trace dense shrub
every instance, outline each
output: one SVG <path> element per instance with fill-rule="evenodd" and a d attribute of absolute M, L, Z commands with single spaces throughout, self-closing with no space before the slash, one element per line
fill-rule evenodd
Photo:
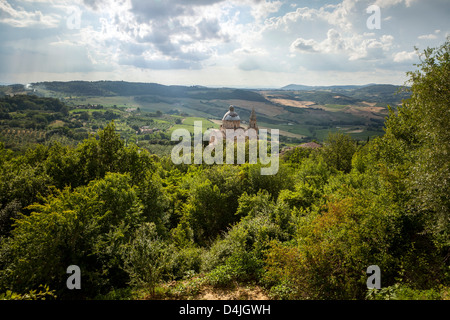
<path fill-rule="evenodd" d="M 1 287 L 20 293 L 35 289 L 40 285 L 48 285 L 50 289 L 55 290 L 57 296 L 70 295 L 65 285 L 66 269 L 69 265 L 78 265 L 82 271 L 83 283 L 83 294 L 88 295 L 96 294 L 112 286 L 121 286 L 127 282 L 127 275 L 120 269 L 123 264 L 121 254 L 122 248 L 130 238 L 134 230 L 142 220 L 142 208 L 135 189 L 129 184 L 130 180 L 129 176 L 118 174 L 108 174 L 104 179 L 91 181 L 88 186 L 82 186 L 75 189 L 54 190 L 41 204 L 34 204 L 29 207 L 32 212 L 30 215 L 23 215 L 18 219 L 10 237 L 2 243 L 0 260 L 3 267 L 0 271 Z"/>
<path fill-rule="evenodd" d="M 153 293 L 157 284 L 162 278 L 164 270 L 166 269 L 169 262 L 169 255 L 166 243 L 158 238 L 155 225 L 152 223 L 145 223 L 137 229 L 130 245 L 124 253 L 124 267 L 130 277 L 130 284 L 134 286 L 141 287 L 148 289 Z"/>
<path fill-rule="evenodd" d="M 369 300 L 438 300 L 442 299 L 442 293 L 438 290 L 434 289 L 422 290 L 413 289 L 405 285 L 396 283 L 397 284 L 380 289 L 369 289 L 365 297 Z"/>
<path fill-rule="evenodd" d="M 312 299 L 351 299 L 364 297 L 366 276 L 365 271 L 368 266 L 376 263 L 383 271 L 383 279 L 386 284 L 394 282 L 395 258 L 391 253 L 399 233 L 398 213 L 392 208 L 386 207 L 382 200 L 370 199 L 370 195 L 360 193 L 356 196 L 339 199 L 330 199 L 323 211 L 319 212 L 312 212 L 299 219 L 296 244 L 290 246 L 274 243 L 269 251 L 266 261 L 267 271 L 267 280 L 276 283 L 291 282 L 291 289 L 295 290 L 297 298 Z"/>
<path fill-rule="evenodd" d="M 286 240 L 287 234 L 271 218 L 270 214 L 262 204 L 267 203 L 269 195 L 265 192 L 251 197 L 245 194 L 240 199 L 240 208 L 238 212 L 248 211 L 251 208 L 247 204 L 252 201 L 254 205 L 251 209 L 257 209 L 250 212 L 238 223 L 233 226 L 228 232 L 223 239 L 216 240 L 205 257 L 203 264 L 203 270 L 212 270 L 213 277 L 219 277 L 225 270 L 229 270 L 229 274 L 230 279 L 245 281 L 255 280 L 258 281 L 262 277 L 265 253 L 273 239 Z"/>

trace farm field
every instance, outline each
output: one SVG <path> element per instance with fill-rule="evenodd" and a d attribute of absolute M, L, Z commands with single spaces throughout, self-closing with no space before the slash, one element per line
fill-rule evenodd
<path fill-rule="evenodd" d="M 18 86 L 10 86 L 0 87 L 0 94 L 32 94 L 43 97 L 54 97 L 67 105 L 69 118 L 52 120 L 39 126 L 48 130 L 62 130 L 51 139 L 56 139 L 64 131 L 65 143 L 73 137 L 84 137 L 104 127 L 108 121 L 114 120 L 117 130 L 125 140 L 143 145 L 151 146 L 152 150 L 161 151 L 166 147 L 155 147 L 170 141 L 170 135 L 175 129 L 183 128 L 193 133 L 193 121 L 202 121 L 202 129 L 219 128 L 223 115 L 227 112 L 230 105 L 234 105 L 241 119 L 243 127 L 247 125 L 251 110 L 255 110 L 259 127 L 266 129 L 279 129 L 283 146 L 290 146 L 313 140 L 322 141 L 327 138 L 328 132 L 344 132 L 355 139 L 363 141 L 383 134 L 383 123 L 388 113 L 387 104 L 393 97 L 385 94 L 386 88 L 382 87 L 386 102 L 380 102 L 380 94 L 373 96 L 378 87 L 374 86 L 370 91 L 372 95 L 355 94 L 358 98 L 352 96 L 353 91 L 311 90 L 263 90 L 170 86 L 140 83 L 114 82 L 49 82 L 32 84 L 28 89 Z M 30 113 L 12 111 L 10 115 L 13 119 L 11 128 L 18 129 L 24 126 Z M 140 127 L 148 127 L 153 132 L 148 131 L 140 137 L 138 132 Z M 72 126 L 73 133 L 71 138 L 66 128 Z M 27 128 L 35 128 L 29 123 Z M 29 142 L 33 144 L 33 139 L 28 138 Z"/>
<path fill-rule="evenodd" d="M 276 128 L 280 130 L 280 134 L 297 142 L 315 139 L 323 140 L 327 136 L 322 132 L 331 131 L 338 131 L 339 127 L 348 128 L 347 133 L 356 139 L 366 140 L 372 136 L 377 136 L 383 133 L 382 124 L 387 114 L 387 104 L 383 105 L 379 103 L 352 99 L 341 95 L 324 92 L 281 91 L 277 90 L 253 91 L 261 97 L 251 96 L 251 100 L 245 99 L 237 99 L 227 96 L 228 99 L 217 99 L 218 95 L 223 95 L 226 89 L 218 89 L 210 91 L 200 90 L 188 95 L 150 95 L 152 94 L 137 96 L 92 97 L 76 97 L 69 101 L 74 105 L 79 103 L 100 104 L 108 107 L 117 106 L 129 108 L 138 108 L 146 112 L 154 112 L 159 111 L 184 118 L 196 117 L 210 120 L 204 122 L 204 126 L 212 126 L 211 122 L 220 125 L 220 120 L 231 104 L 235 107 L 245 125 L 252 109 L 255 109 L 260 126 L 266 128 Z M 178 128 L 193 129 L 188 121 L 167 127 L 169 133 Z"/>

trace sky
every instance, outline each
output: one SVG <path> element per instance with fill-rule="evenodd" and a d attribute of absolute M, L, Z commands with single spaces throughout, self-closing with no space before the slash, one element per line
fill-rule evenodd
<path fill-rule="evenodd" d="M 406 72 L 417 69 L 414 64 L 419 62 L 415 47 L 421 52 L 428 47 L 439 47 L 450 34 L 450 0 L 348 0 L 332 1 L 310 0 L 302 1 L 280 0 L 69 0 L 0 0 L 0 83 L 27 83 L 44 81 L 97 80 L 119 80 L 135 82 L 154 82 L 169 85 L 192 85 L 261 88 L 277 88 L 290 84 L 317 85 L 341 85 L 378 83 L 403 85 L 407 79 Z"/>

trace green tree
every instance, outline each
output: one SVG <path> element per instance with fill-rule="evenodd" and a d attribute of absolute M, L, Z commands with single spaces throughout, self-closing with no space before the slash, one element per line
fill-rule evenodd
<path fill-rule="evenodd" d="M 274 213 L 275 205 L 267 191 L 262 191 L 255 195 L 249 195 L 245 192 L 239 199 L 239 207 L 236 215 L 242 216 L 241 220 L 237 223 L 233 225 L 223 238 L 218 238 L 212 245 L 204 260 L 203 267 L 205 271 L 212 271 L 209 277 L 213 284 L 227 285 L 230 280 L 239 280 L 244 281 L 253 280 L 257 281 L 260 280 L 263 272 L 264 258 L 265 253 L 269 246 L 271 241 L 275 239 L 282 241 L 287 240 L 287 235 L 281 228 Z"/>
<path fill-rule="evenodd" d="M 237 221 L 239 217 L 235 215 L 238 204 L 239 197 L 244 190 L 245 178 L 240 172 L 239 167 L 228 165 L 214 166 L 205 169 L 199 169 L 195 173 L 191 172 L 193 178 L 186 179 L 186 187 L 188 188 L 186 201 L 182 208 L 182 220 L 190 226 L 194 233 L 193 235 L 196 242 L 202 244 L 206 244 L 211 241 L 221 232 L 225 231 L 228 226 Z M 183 227 L 184 233 L 189 234 L 189 230 Z"/>
<path fill-rule="evenodd" d="M 89 121 L 90 116 L 88 112 L 81 112 L 79 116 L 79 119 L 85 121 Z"/>
<path fill-rule="evenodd" d="M 310 299 L 360 299 L 364 297 L 366 289 L 365 284 L 367 277 L 364 272 L 369 265 L 376 264 L 383 270 L 383 283 L 388 285 L 393 283 L 397 271 L 395 245 L 399 239 L 401 224 L 399 220 L 399 213 L 391 202 L 386 200 L 384 196 L 374 194 L 368 190 L 352 188 L 343 192 L 345 197 L 341 191 L 330 197 L 326 205 L 311 211 L 306 215 L 300 216 L 298 220 L 296 242 L 289 245 L 280 243 L 273 243 L 272 247 L 268 252 L 266 260 L 267 280 L 277 283 L 287 283 L 295 298 Z"/>
<path fill-rule="evenodd" d="M 120 153 L 124 146 L 124 142 L 120 139 L 120 135 L 115 132 L 115 125 L 113 121 L 104 128 L 104 129 L 99 131 L 99 141 L 98 160 L 103 166 L 103 170 L 106 172 L 112 172 L 116 171 L 119 165 L 118 161 L 120 158 Z"/>
<path fill-rule="evenodd" d="M 409 221 L 405 232 L 415 239 L 416 247 L 415 252 L 440 252 L 440 261 L 429 262 L 429 269 L 438 270 L 447 262 L 450 248 L 450 202 L 449 195 L 450 171 L 448 157 L 450 150 L 450 121 L 448 107 L 450 100 L 450 82 L 449 78 L 450 70 L 450 38 L 439 48 L 429 48 L 419 55 L 421 63 L 417 65 L 418 69 L 414 71 L 408 72 L 411 98 L 404 101 L 396 114 L 391 110 L 389 117 L 386 122 L 386 134 L 382 137 L 376 139 L 369 144 L 370 151 L 360 159 L 366 157 L 369 170 L 375 166 L 396 196 L 399 204 L 405 208 L 405 221 Z M 410 260 L 409 265 L 414 270 L 414 264 Z"/>
<path fill-rule="evenodd" d="M 54 190 L 54 193 L 45 198 L 42 204 L 37 203 L 30 206 L 31 215 L 24 215 L 18 219 L 9 239 L 1 244 L 0 265 L 5 266 L 0 271 L 0 288 L 8 288 L 14 292 L 23 293 L 47 284 L 60 297 L 71 296 L 65 287 L 66 269 L 70 264 L 78 265 L 83 271 L 83 295 L 92 296 L 110 288 L 124 286 L 128 280 L 127 274 L 122 270 L 123 265 L 122 254 L 134 231 L 143 220 L 142 213 L 142 206 L 138 198 L 135 188 L 130 185 L 130 176 L 112 173 L 103 179 L 91 181 L 88 186 L 81 186 L 73 190 L 66 188 L 62 190 Z"/>
<path fill-rule="evenodd" d="M 143 223 L 135 232 L 135 234 L 131 243 L 124 255 L 125 257 L 125 262 L 124 269 L 128 272 L 130 279 L 130 284 L 137 287 L 142 287 L 150 290 L 151 294 L 155 292 L 155 287 L 161 279 L 164 272 L 168 267 L 170 259 L 170 253 L 167 244 L 161 239 L 158 236 L 155 225 L 152 223 Z"/>
<path fill-rule="evenodd" d="M 322 150 L 324 159 L 329 166 L 337 170 L 342 171 L 348 173 L 351 169 L 351 163 L 353 155 L 356 150 L 356 145 L 354 141 L 349 136 L 344 134 L 340 132 L 334 133 L 329 133 L 328 137 L 326 141 Z"/>
<path fill-rule="evenodd" d="M 80 165 L 80 158 L 76 149 L 67 146 L 63 146 L 59 143 L 55 143 L 49 147 L 47 156 L 43 162 L 44 164 L 45 170 L 53 180 L 56 187 L 62 189 L 66 186 L 78 187 L 84 183 L 83 171 Z"/>
<path fill-rule="evenodd" d="M 294 172 L 291 167 L 284 163 L 280 162 L 278 172 L 272 175 L 261 175 L 261 169 L 262 165 L 258 163 L 259 164 L 243 164 L 241 170 L 240 175 L 244 181 L 245 189 L 252 193 L 256 194 L 260 190 L 266 190 L 275 200 L 281 191 L 285 189 L 292 189 L 294 184 Z"/>
<path fill-rule="evenodd" d="M 197 185 L 191 192 L 191 196 L 183 209 L 184 213 L 188 220 L 190 225 L 194 231 L 194 238 L 197 243 L 206 244 L 216 236 L 217 236 L 220 231 L 225 231 L 227 226 L 236 220 L 234 213 L 230 208 L 230 204 L 228 200 L 227 194 L 221 191 L 218 185 L 213 184 L 209 179 Z"/>
<path fill-rule="evenodd" d="M 411 88 L 411 98 L 405 102 L 403 108 L 407 109 L 411 116 L 405 120 L 408 125 L 417 129 L 417 137 L 419 146 L 416 151 L 417 159 L 411 171 L 411 190 L 417 190 L 418 197 L 414 197 L 414 202 L 420 213 L 427 216 L 426 229 L 433 234 L 440 244 L 448 249 L 450 245 L 450 167 L 449 159 L 450 149 L 450 114 L 449 110 L 450 100 L 450 36 L 440 48 L 428 48 L 420 55 L 421 61 L 416 71 L 409 72 Z"/>
<path fill-rule="evenodd" d="M 139 187 L 139 198 L 141 199 L 143 206 L 143 215 L 146 221 L 154 223 L 157 229 L 158 233 L 162 235 L 167 234 L 167 229 L 169 226 L 170 215 L 168 211 L 169 201 L 169 197 L 165 192 L 162 184 L 162 180 L 158 173 L 154 173 L 149 170 L 141 172 L 141 178 L 137 184 Z"/>
<path fill-rule="evenodd" d="M 296 147 L 295 148 L 288 150 L 283 154 L 282 158 L 286 163 L 295 164 L 301 164 L 301 162 L 309 156 L 314 150 L 310 148 Z"/>

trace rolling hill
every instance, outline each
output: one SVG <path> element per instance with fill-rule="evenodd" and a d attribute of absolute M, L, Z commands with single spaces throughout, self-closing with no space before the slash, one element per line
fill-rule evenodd
<path fill-rule="evenodd" d="M 388 84 L 378 84 L 356 85 L 317 86 L 310 86 L 291 84 L 281 88 L 281 90 L 288 91 L 298 91 L 306 95 L 304 92 L 309 92 L 309 96 L 316 94 L 317 98 L 327 96 L 323 93 L 327 92 L 329 96 L 334 94 L 338 94 L 348 99 L 353 99 L 353 103 L 355 104 L 359 102 L 364 101 L 371 103 L 376 103 L 397 105 L 400 104 L 403 99 L 409 98 L 409 94 L 405 91 L 409 88 L 403 86 L 399 86 Z"/>
<path fill-rule="evenodd" d="M 184 116 L 200 117 L 213 120 L 220 120 L 230 104 L 235 106 L 243 121 L 249 118 L 251 110 L 255 109 L 261 127 L 280 129 L 284 134 L 284 141 L 294 143 L 308 141 L 312 139 L 323 140 L 329 131 L 341 130 L 347 132 L 354 138 L 364 140 L 371 136 L 382 134 L 384 120 L 388 113 L 387 105 L 398 106 L 402 100 L 408 98 L 408 92 L 397 93 L 401 86 L 372 84 L 361 86 L 348 86 L 344 85 L 315 87 L 299 85 L 289 85 L 279 89 L 259 90 L 228 88 L 213 88 L 198 86 L 163 85 L 156 83 L 147 83 L 116 81 L 77 81 L 61 82 L 37 82 L 26 86 L 20 85 L 0 86 L 0 94 L 7 95 L 23 93 L 33 94 L 38 96 L 58 98 L 71 107 L 88 104 L 120 107 L 133 107 L 145 111 Z"/>

